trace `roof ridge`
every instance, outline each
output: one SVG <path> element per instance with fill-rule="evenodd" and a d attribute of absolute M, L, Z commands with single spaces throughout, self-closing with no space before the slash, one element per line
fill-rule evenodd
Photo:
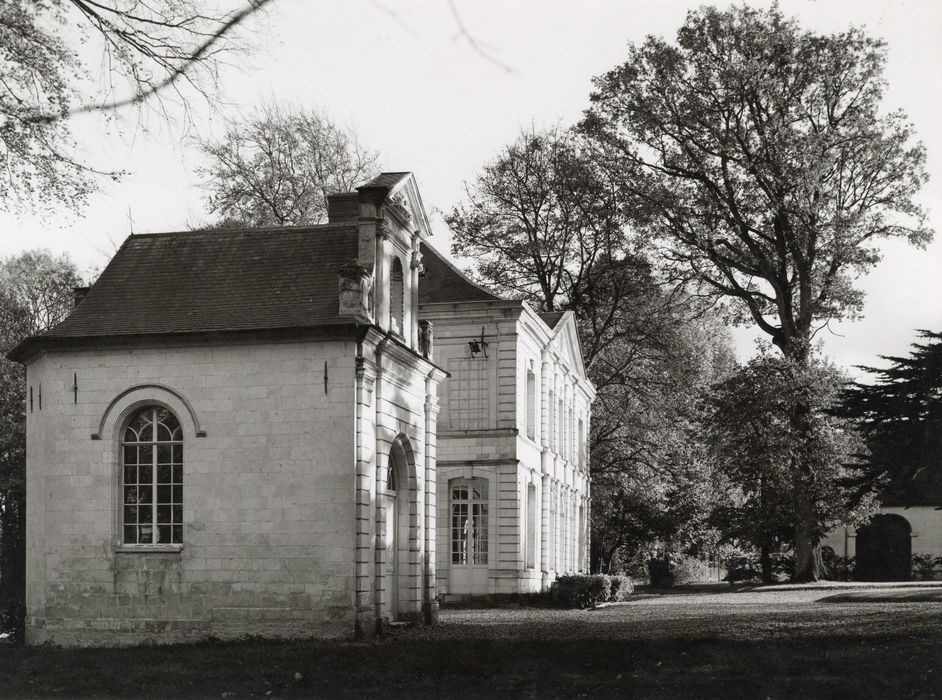
<path fill-rule="evenodd" d="M 166 231 L 130 234 L 124 241 L 145 237 L 150 238 L 188 235 L 195 236 L 200 236 L 226 234 L 236 234 L 240 233 L 249 234 L 315 231 L 348 229 L 356 225 L 352 222 L 336 222 L 332 223 L 295 225 L 289 226 L 265 226 L 237 227 L 214 229 L 196 229 L 173 231 Z"/>

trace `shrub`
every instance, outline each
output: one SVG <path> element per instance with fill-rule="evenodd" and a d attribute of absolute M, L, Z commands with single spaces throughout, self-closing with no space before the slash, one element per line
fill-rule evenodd
<path fill-rule="evenodd" d="M 553 583 L 550 591 L 553 602 L 561 607 L 582 609 L 596 606 L 601 603 L 612 600 L 612 578 L 606 575 L 596 574 L 594 575 L 567 575 L 558 577 Z M 624 588 L 625 581 L 618 584 L 620 593 Z M 615 577 L 621 579 L 627 577 Z M 628 585 L 630 589 L 630 579 Z"/>
<path fill-rule="evenodd" d="M 749 581 L 758 578 L 760 574 L 757 570 L 753 568 L 749 559 L 744 557 L 734 557 L 726 562 L 727 574 L 722 580 L 729 582 L 732 587 L 737 581 Z"/>
<path fill-rule="evenodd" d="M 777 581 L 789 581 L 795 570 L 795 558 L 792 553 L 784 552 L 780 552 L 771 555 L 772 570 L 773 578 Z"/>
<path fill-rule="evenodd" d="M 825 570 L 823 578 L 826 580 L 843 581 L 853 580 L 853 576 L 855 565 L 855 558 L 834 554 L 830 556 L 822 556 L 823 562 L 825 566 Z"/>
<path fill-rule="evenodd" d="M 690 583 L 696 583 L 708 581 L 715 581 L 717 576 L 716 571 L 709 563 L 695 556 L 689 556 L 682 559 L 673 566 L 672 573 L 675 585 Z"/>
<path fill-rule="evenodd" d="M 854 580 L 854 574 L 856 561 L 855 557 L 835 556 L 833 561 L 831 575 L 832 580 L 844 580 L 842 581 Z"/>
<path fill-rule="evenodd" d="M 934 570 L 940 565 L 942 565 L 942 557 L 937 557 L 927 554 L 912 554 L 912 566 L 914 577 L 918 580 L 934 580 Z"/>
<path fill-rule="evenodd" d="M 622 575 L 610 575 L 610 591 L 609 600 L 613 602 L 618 602 L 626 600 L 633 592 L 633 584 L 630 577 Z"/>
<path fill-rule="evenodd" d="M 670 567 L 670 563 L 660 558 L 652 558 L 647 561 L 649 581 L 650 585 L 655 588 L 671 588 L 674 584 L 674 577 Z"/>

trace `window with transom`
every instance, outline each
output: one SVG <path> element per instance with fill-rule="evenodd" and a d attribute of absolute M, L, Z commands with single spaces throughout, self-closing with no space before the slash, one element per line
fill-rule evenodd
<path fill-rule="evenodd" d="M 451 541 L 452 565 L 488 565 L 488 480 L 481 478 L 462 479 L 450 481 L 451 511 Z"/>
<path fill-rule="evenodd" d="M 123 479 L 122 488 L 122 523 L 124 544 L 182 544 L 183 518 L 182 489 L 183 449 L 182 429 L 177 418 L 169 409 L 158 406 L 148 406 L 134 413 L 124 429 L 122 444 Z"/>

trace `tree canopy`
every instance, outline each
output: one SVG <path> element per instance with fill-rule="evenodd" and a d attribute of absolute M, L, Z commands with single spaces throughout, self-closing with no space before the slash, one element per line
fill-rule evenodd
<path fill-rule="evenodd" d="M 878 240 L 899 236 L 921 246 L 932 238 L 915 195 L 926 180 L 925 155 L 902 111 L 883 113 L 885 45 L 856 28 L 832 35 L 813 34 L 779 12 L 739 6 L 724 10 L 707 7 L 689 13 L 673 44 L 655 36 L 630 49 L 627 61 L 598 79 L 581 129 L 594 140 L 608 169 L 616 175 L 635 222 L 658 236 L 664 254 L 677 270 L 736 303 L 733 310 L 762 330 L 788 357 L 807 357 L 814 332 L 830 320 L 859 313 L 863 297 L 852 281 L 879 261 Z"/>
<path fill-rule="evenodd" d="M 324 113 L 297 107 L 284 108 L 272 103 L 264 105 L 253 116 L 230 123 L 222 140 L 202 139 L 199 146 L 209 162 L 200 169 L 209 209 L 226 220 L 252 226 L 313 224 L 325 221 L 327 213 L 327 195 L 350 190 L 378 174 L 378 154 L 361 146 L 354 132 L 338 126 Z"/>
<path fill-rule="evenodd" d="M 512 296 L 524 298 L 546 311 L 561 309 L 588 293 L 594 277 L 589 273 L 597 262 L 618 257 L 625 249 L 624 218 L 615 203 L 614 190 L 585 151 L 584 144 L 569 131 L 558 127 L 542 130 L 530 126 L 505 148 L 465 187 L 465 200 L 446 215 L 446 222 L 455 233 L 453 253 L 476 259 L 479 273 L 496 289 Z"/>
<path fill-rule="evenodd" d="M 853 474 L 855 456 L 860 457 L 865 447 L 850 422 L 833 413 L 847 380 L 837 368 L 815 356 L 807 365 L 765 351 L 715 386 L 709 395 L 709 418 L 704 422 L 717 474 L 726 490 L 714 511 L 714 522 L 729 540 L 756 546 L 762 552 L 763 578 L 770 582 L 770 554 L 783 545 L 790 545 L 801 526 L 803 510 L 810 502 L 816 529 L 813 535 L 820 538 L 837 525 L 855 524 L 873 512 L 875 503 L 872 493 L 853 502 L 848 479 Z M 810 408 L 806 421 L 799 425 L 794 419 L 794 407 L 797 403 Z"/>
<path fill-rule="evenodd" d="M 23 630 L 25 571 L 25 475 L 26 441 L 25 420 L 26 394 L 24 367 L 7 359 L 5 354 L 26 337 L 43 331 L 61 321 L 73 307 L 73 289 L 83 283 L 74 264 L 65 256 L 55 257 L 45 251 L 30 251 L 0 261 L 0 629 L 5 628 L 19 637 Z"/>
<path fill-rule="evenodd" d="M 172 100 L 186 108 L 192 95 L 214 96 L 221 54 L 238 48 L 234 30 L 249 16 L 271 0 L 249 0 L 237 10 L 225 11 L 199 0 L 4 0 L 0 5 L 0 208 L 14 211 L 56 205 L 79 209 L 96 186 L 98 175 L 118 176 L 116 172 L 98 172 L 84 162 L 71 135 L 68 118 L 78 113 L 105 112 L 131 105 L 151 105 L 165 116 Z"/>
<path fill-rule="evenodd" d="M 853 383 L 844 393 L 837 414 L 856 422 L 869 447 L 869 455 L 852 481 L 857 488 L 855 496 L 861 497 L 882 484 L 881 497 L 905 504 L 942 503 L 942 333 L 923 330 L 918 332 L 922 341 L 912 344 L 913 351 L 906 357 L 882 357 L 890 365 L 884 368 L 862 367 L 871 375 L 872 383 Z"/>

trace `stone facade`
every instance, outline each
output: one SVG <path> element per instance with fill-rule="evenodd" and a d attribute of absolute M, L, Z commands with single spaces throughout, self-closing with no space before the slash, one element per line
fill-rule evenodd
<path fill-rule="evenodd" d="M 438 437 L 437 568 L 439 594 L 446 599 L 469 596 L 531 593 L 546 589 L 558 574 L 587 571 L 589 502 L 588 441 L 590 408 L 595 392 L 584 371 L 572 313 L 539 315 L 523 302 L 494 300 L 453 303 L 425 303 L 419 314 L 435 326 L 435 362 L 451 374 L 442 389 Z"/>

